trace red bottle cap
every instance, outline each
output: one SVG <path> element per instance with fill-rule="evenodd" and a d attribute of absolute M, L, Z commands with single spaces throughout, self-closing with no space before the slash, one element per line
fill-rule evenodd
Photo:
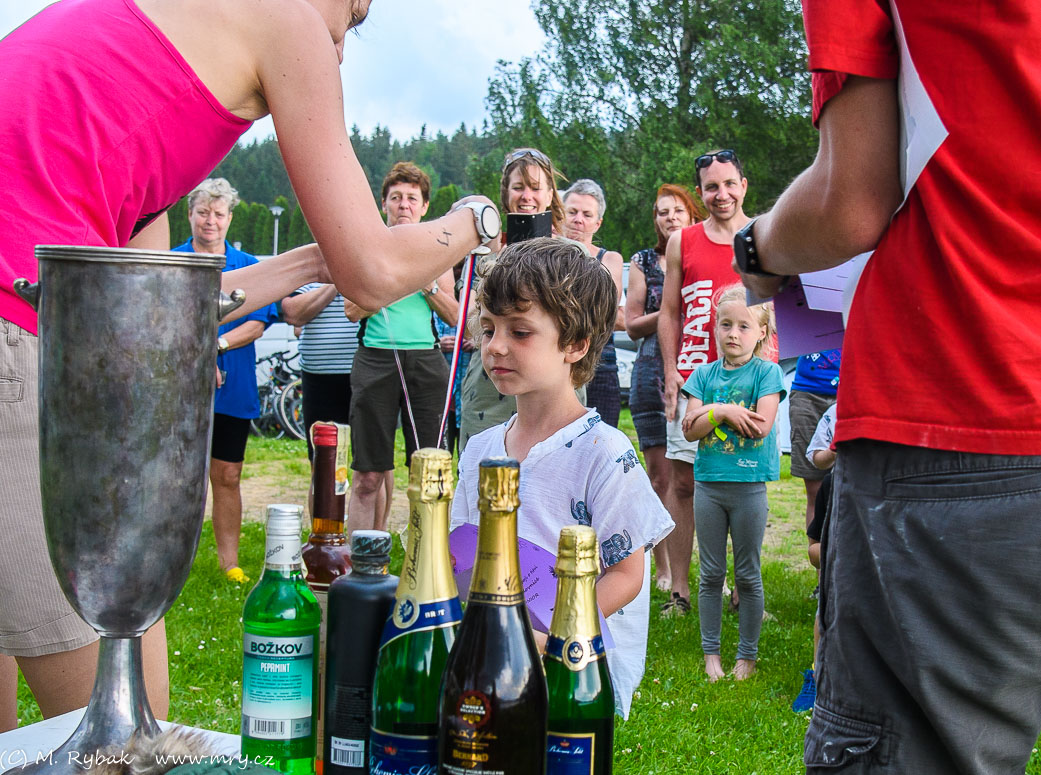
<path fill-rule="evenodd" d="M 337 443 L 337 425 L 330 423 L 317 422 L 312 425 L 313 431 L 313 442 L 315 445 L 328 446 L 335 446 Z"/>

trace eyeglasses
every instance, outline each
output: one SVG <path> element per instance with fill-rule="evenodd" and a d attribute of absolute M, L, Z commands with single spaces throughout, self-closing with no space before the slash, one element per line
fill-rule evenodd
<path fill-rule="evenodd" d="M 512 164 L 525 157 L 530 157 L 548 170 L 552 170 L 552 161 L 542 152 L 533 148 L 519 148 L 507 154 L 503 166 L 503 173 Z"/>
<path fill-rule="evenodd" d="M 696 158 L 696 169 L 703 169 L 709 167 L 715 159 L 722 163 L 737 163 L 737 157 L 735 151 L 729 149 L 726 149 L 715 152 L 702 155 Z"/>

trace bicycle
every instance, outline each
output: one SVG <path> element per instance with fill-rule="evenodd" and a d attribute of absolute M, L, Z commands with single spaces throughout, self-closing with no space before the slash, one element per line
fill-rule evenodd
<path fill-rule="evenodd" d="M 279 398 L 278 407 L 279 419 L 282 424 L 293 437 L 302 440 L 306 438 L 302 405 L 303 399 L 302 380 L 297 378 L 283 389 Z"/>
<path fill-rule="evenodd" d="M 261 410 L 260 416 L 250 422 L 250 429 L 255 436 L 274 439 L 281 438 L 287 434 L 298 439 L 305 439 L 301 410 L 302 394 L 299 368 L 289 364 L 297 355 L 289 356 L 288 351 L 280 351 L 257 360 L 257 365 L 270 364 L 269 379 L 258 387 Z"/>

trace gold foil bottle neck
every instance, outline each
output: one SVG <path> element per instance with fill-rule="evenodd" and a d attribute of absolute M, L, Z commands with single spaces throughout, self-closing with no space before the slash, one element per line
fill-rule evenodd
<path fill-rule="evenodd" d="M 595 531 L 590 526 L 575 525 L 562 528 L 559 535 L 558 546 L 558 552 L 555 569 L 558 576 L 570 576 L 599 575 L 599 558 L 597 548 L 597 539 Z"/>
<path fill-rule="evenodd" d="M 555 567 L 557 582 L 555 605 L 549 632 L 550 638 L 546 655 L 563 663 L 572 671 L 579 671 L 603 656 L 603 650 L 599 640 L 600 630 L 595 584 L 599 569 L 595 531 L 589 526 L 567 526 L 561 530 L 558 541 L 558 552 Z"/>
<path fill-rule="evenodd" d="M 424 502 L 452 499 L 454 491 L 453 456 L 445 450 L 434 448 L 424 448 L 415 451 L 412 455 L 408 490 L 409 499 Z"/>
<path fill-rule="evenodd" d="M 513 459 L 504 457 L 487 459 L 480 462 L 478 492 L 478 506 L 481 513 L 494 512 L 515 512 L 520 504 L 518 492 L 519 484 L 519 462 Z"/>

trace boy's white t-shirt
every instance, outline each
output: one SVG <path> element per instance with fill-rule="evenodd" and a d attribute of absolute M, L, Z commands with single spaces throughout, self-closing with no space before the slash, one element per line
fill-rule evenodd
<path fill-rule="evenodd" d="M 813 456 L 816 451 L 829 450 L 832 444 L 836 417 L 836 405 L 832 404 L 824 413 L 816 426 L 815 431 L 806 449 L 805 456 L 810 463 L 815 465 Z"/>
<path fill-rule="evenodd" d="M 560 528 L 580 523 L 594 527 L 600 546 L 601 568 L 606 568 L 628 557 L 634 549 L 646 548 L 642 589 L 632 601 L 607 619 L 614 645 L 607 653 L 617 712 L 627 719 L 632 695 L 642 678 L 645 666 L 650 596 L 650 549 L 668 535 L 675 525 L 654 490 L 626 434 L 602 422 L 596 410 L 588 410 L 585 415 L 534 446 L 520 465 L 518 535 L 556 555 Z M 478 479 L 480 461 L 489 458 L 506 456 L 505 433 L 516 418 L 515 414 L 508 422 L 488 429 L 471 438 L 459 462 L 459 480 L 452 508 L 451 529 L 464 523 L 479 524 Z"/>

